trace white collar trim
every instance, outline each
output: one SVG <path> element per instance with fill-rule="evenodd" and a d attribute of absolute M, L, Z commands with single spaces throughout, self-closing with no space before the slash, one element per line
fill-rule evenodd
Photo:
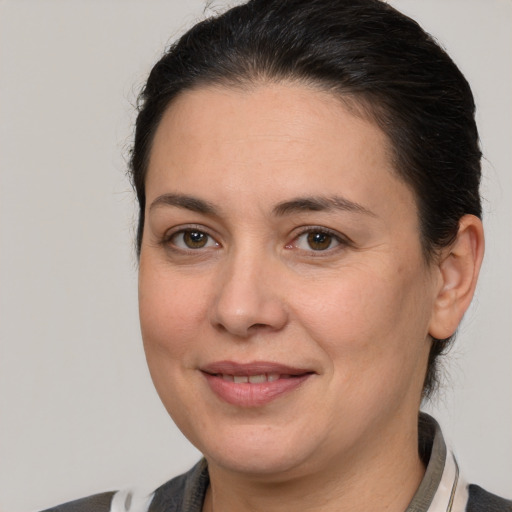
<path fill-rule="evenodd" d="M 122 490 L 115 493 L 111 502 L 110 512 L 147 512 L 153 497 L 154 493 L 149 494 L 145 492 L 136 490 Z"/>
<path fill-rule="evenodd" d="M 465 480 L 460 473 L 458 464 L 452 452 L 448 451 L 440 483 L 429 508 L 427 512 L 465 512 L 466 506 L 469 496 L 468 491 L 468 486 Z"/>

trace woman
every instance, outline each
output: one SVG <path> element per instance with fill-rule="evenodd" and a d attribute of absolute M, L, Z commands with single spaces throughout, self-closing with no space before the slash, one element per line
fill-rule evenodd
<path fill-rule="evenodd" d="M 473 296 L 484 249 L 479 193 L 480 157 L 472 94 L 464 77 L 449 58 L 418 25 L 379 0 L 255 0 L 195 26 L 155 65 L 142 94 L 131 167 L 140 207 L 138 231 L 140 320 L 148 365 L 159 396 L 175 422 L 205 458 L 188 473 L 172 480 L 147 497 L 120 492 L 95 496 L 51 510 L 229 511 L 234 510 L 389 510 L 404 511 L 512 510 L 512 504 L 464 481 L 434 419 L 418 414 L 421 400 L 435 391 L 437 358 L 448 345 Z"/>

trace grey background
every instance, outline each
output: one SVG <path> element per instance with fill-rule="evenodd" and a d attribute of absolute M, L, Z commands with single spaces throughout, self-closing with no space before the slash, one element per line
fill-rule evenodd
<path fill-rule="evenodd" d="M 133 195 L 125 175 L 136 94 L 148 71 L 170 39 L 202 17 L 204 2 L 197 0 L 0 0 L 0 511 L 9 512 L 34 510 L 95 492 L 134 485 L 149 490 L 187 468 L 200 456 L 177 430 L 159 402 L 146 370 L 138 326 L 136 296 L 136 264 L 132 246 L 135 213 Z M 447 362 L 445 387 L 430 409 L 438 416 L 468 479 L 504 495 L 512 495 L 512 232 L 512 119 L 511 96 L 512 72 L 511 0 L 398 0 L 390 2 L 417 19 L 444 44 L 474 86 L 485 160 L 483 189 L 488 249 L 477 296 L 460 329 L 458 341 Z"/>

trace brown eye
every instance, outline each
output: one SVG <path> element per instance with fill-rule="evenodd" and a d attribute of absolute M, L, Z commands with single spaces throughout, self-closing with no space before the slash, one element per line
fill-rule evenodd
<path fill-rule="evenodd" d="M 319 230 L 310 230 L 303 233 L 296 238 L 293 244 L 294 247 L 303 251 L 315 251 L 320 252 L 335 248 L 341 244 L 342 240 L 337 236 L 328 232 Z"/>
<path fill-rule="evenodd" d="M 171 243 L 181 249 L 200 249 L 218 246 L 217 242 L 207 234 L 199 230 L 191 229 L 183 230 L 176 233 L 171 237 Z"/>
<path fill-rule="evenodd" d="M 317 251 L 327 250 L 331 245 L 333 241 L 333 236 L 326 233 L 318 232 L 312 232 L 307 234 L 307 242 L 310 248 Z"/>
<path fill-rule="evenodd" d="M 208 239 L 207 235 L 201 232 L 197 231 L 187 231 L 183 233 L 183 240 L 186 246 L 193 249 L 202 248 L 207 244 Z"/>

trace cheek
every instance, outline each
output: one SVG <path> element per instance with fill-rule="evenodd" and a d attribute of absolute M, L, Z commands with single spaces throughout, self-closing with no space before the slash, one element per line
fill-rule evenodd
<path fill-rule="evenodd" d="M 320 300 L 314 293 L 304 297 L 302 305 L 304 323 L 309 331 L 308 336 L 314 340 L 323 352 L 329 374 L 328 388 L 333 392 L 326 392 L 324 406 L 332 411 L 335 424 L 343 424 L 351 417 L 351 425 L 373 425 L 385 420 L 391 412 L 401 408 L 411 410 L 419 405 L 428 354 L 428 346 L 424 316 L 417 308 L 412 306 L 412 300 L 416 294 L 415 286 L 409 287 L 403 283 L 385 281 L 375 273 L 370 275 L 365 274 L 367 281 L 361 278 L 347 279 L 338 287 L 324 287 L 324 297 Z"/>
<path fill-rule="evenodd" d="M 205 292 L 207 288 L 203 280 L 186 278 L 178 274 L 174 275 L 166 271 L 159 272 L 157 265 L 146 264 L 142 260 L 139 275 L 139 310 L 142 336 L 150 370 L 154 371 L 151 366 L 169 364 L 176 362 L 191 364 L 183 359 L 200 337 L 200 332 L 204 325 L 207 312 L 207 304 L 208 300 Z"/>
<path fill-rule="evenodd" d="M 205 338 L 205 325 L 207 301 L 202 280 L 186 279 L 178 275 L 173 275 L 165 268 L 158 272 L 158 262 L 152 265 L 141 258 L 139 277 L 139 310 L 142 335 L 148 367 L 155 387 L 167 411 L 182 430 L 193 432 L 193 428 L 188 424 L 189 418 L 195 418 L 195 422 L 199 422 L 193 408 L 202 400 L 197 386 L 191 386 L 190 381 L 196 377 L 197 355 L 206 352 L 197 348 Z"/>
<path fill-rule="evenodd" d="M 330 361 L 336 377 L 355 385 L 360 385 L 362 380 L 376 385 L 380 375 L 381 379 L 394 379 L 397 373 L 403 374 L 409 370 L 414 371 L 423 358 L 427 341 L 429 310 L 427 295 L 417 281 L 420 274 L 411 269 L 401 272 L 396 269 L 392 272 L 377 268 L 372 270 L 360 268 L 341 278 L 317 282 L 313 291 L 301 294 L 300 315 L 310 335 L 321 347 Z"/>

